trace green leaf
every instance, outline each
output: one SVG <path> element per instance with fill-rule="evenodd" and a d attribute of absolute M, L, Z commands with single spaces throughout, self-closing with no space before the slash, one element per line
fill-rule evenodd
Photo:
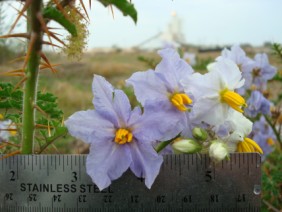
<path fill-rule="evenodd" d="M 101 3 L 106 7 L 106 6 L 113 5 L 119 9 L 123 14 L 125 16 L 129 16 L 133 19 L 136 24 L 137 22 L 137 12 L 135 8 L 134 9 L 134 5 L 126 0 L 97 0 Z"/>
<path fill-rule="evenodd" d="M 50 19 L 55 21 L 64 27 L 72 36 L 76 37 L 77 35 L 77 31 L 76 26 L 65 17 L 59 10 L 52 6 L 46 6 L 48 7 L 44 8 L 43 15 L 44 18 Z"/>
<path fill-rule="evenodd" d="M 58 107 L 57 101 L 57 97 L 50 93 L 43 93 L 39 91 L 38 93 L 37 100 L 37 104 L 44 112 L 48 114 L 50 118 L 55 119 L 61 120 L 63 115 L 63 113 Z"/>
<path fill-rule="evenodd" d="M 22 101 L 23 93 L 20 89 L 14 90 L 14 86 L 10 83 L 0 83 L 0 108 L 3 109 L 16 109 L 21 110 L 22 108 Z"/>

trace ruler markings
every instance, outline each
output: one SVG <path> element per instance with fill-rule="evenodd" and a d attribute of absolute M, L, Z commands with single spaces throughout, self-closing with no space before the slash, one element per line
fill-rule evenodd
<path fill-rule="evenodd" d="M 248 156 L 247 159 L 247 174 L 250 175 L 250 161 Z"/>
<path fill-rule="evenodd" d="M 242 154 L 240 154 L 242 153 L 238 154 L 239 158 L 239 169 L 241 165 L 241 158 Z"/>
<path fill-rule="evenodd" d="M 26 157 L 23 157 L 23 165 L 25 171 L 26 168 Z"/>
<path fill-rule="evenodd" d="M 50 165 L 53 166 L 53 155 L 51 155 L 50 158 Z"/>
<path fill-rule="evenodd" d="M 232 164 L 233 162 L 232 157 L 230 157 L 230 170 L 232 170 Z"/>
<path fill-rule="evenodd" d="M 82 167 L 81 161 L 81 157 L 78 157 L 79 161 L 79 167 L 78 165 L 79 171 L 79 180 L 81 180 L 81 165 Z"/>
<path fill-rule="evenodd" d="M 187 158 L 188 170 L 189 172 L 190 164 L 190 159 L 189 155 L 185 155 Z"/>
<path fill-rule="evenodd" d="M 33 173 L 33 162 L 34 156 L 33 155 L 29 155 L 31 156 L 31 160 L 32 168 L 31 169 Z"/>
<path fill-rule="evenodd" d="M 204 158 L 205 170 L 207 167 L 207 155 L 205 153 Z"/>
<path fill-rule="evenodd" d="M 0 188 L 1 186 L 0 196 L 4 196 L 7 193 L 12 192 L 14 200 L 5 200 L 7 205 L 14 204 L 11 209 L 18 208 L 20 209 L 28 198 L 28 194 L 37 194 L 37 202 L 32 201 L 28 201 L 29 208 L 24 207 L 23 211 L 44 211 L 42 207 L 46 207 L 47 199 L 51 200 L 54 195 L 58 196 L 61 195 L 61 202 L 55 201 L 51 201 L 53 207 L 53 211 L 65 211 L 65 201 L 75 197 L 76 207 L 80 211 L 88 211 L 90 202 L 97 202 L 98 206 L 104 205 L 104 211 L 115 211 L 120 210 L 118 206 L 113 207 L 114 204 L 128 202 L 130 208 L 134 208 L 134 204 L 130 202 L 130 195 L 138 195 L 137 209 L 143 201 L 146 207 L 153 204 L 148 204 L 148 199 L 152 199 L 154 204 L 161 209 L 167 207 L 175 206 L 176 202 L 179 208 L 186 209 L 195 207 L 195 201 L 202 201 L 202 206 L 197 207 L 202 210 L 207 202 L 213 208 L 222 201 L 222 193 L 225 194 L 224 198 L 228 198 L 235 199 L 240 194 L 244 194 L 255 209 L 259 208 L 259 202 L 253 192 L 254 185 L 260 185 L 260 165 L 261 161 L 259 156 L 236 154 L 232 154 L 229 161 L 225 162 L 226 166 L 222 163 L 213 163 L 208 156 L 187 155 L 165 156 L 164 161 L 168 161 L 168 164 L 164 163 L 159 176 L 152 188 L 153 192 L 146 197 L 149 191 L 145 186 L 139 182 L 135 185 L 133 174 L 126 174 L 120 180 L 125 184 L 117 184 L 113 182 L 113 188 L 107 189 L 100 193 L 86 173 L 82 165 L 85 162 L 86 156 L 75 155 L 70 157 L 73 162 L 72 169 L 66 168 L 63 172 L 61 167 L 64 167 L 66 160 L 70 155 L 51 155 L 20 155 L 8 158 L 3 164 L 4 173 L 10 170 L 16 170 L 17 174 L 17 184 L 13 184 L 7 181 L 7 175 L 0 174 Z M 232 179 L 237 183 L 242 184 L 242 186 L 236 186 L 236 194 L 227 194 L 225 190 L 220 192 L 216 190 L 214 182 L 222 185 L 228 181 L 225 179 L 227 175 L 235 175 Z M 204 179 L 207 170 L 211 170 L 213 179 L 210 183 L 200 182 Z M 200 191 L 201 187 L 203 183 L 211 185 L 210 190 Z M 70 183 L 73 176 L 70 171 L 77 172 L 77 182 Z M 225 171 L 231 161 L 234 167 L 232 173 Z M 43 185 L 47 187 L 49 191 L 54 190 L 54 193 L 42 193 Z M 183 202 L 183 197 L 188 197 L 192 194 L 192 202 Z M 164 196 L 165 202 L 156 202 L 158 196 Z M 216 195 L 220 194 L 216 201 L 216 197 L 212 204 L 210 195 Z M 124 188 L 117 191 L 131 191 L 120 193 L 120 198 L 116 192 L 119 187 Z M 238 202 L 239 206 L 245 209 L 245 202 Z M 107 204 L 103 202 L 105 198 L 114 202 Z M 251 163 L 253 156 L 257 162 L 252 167 Z M 21 160 L 26 164 L 25 168 L 19 165 Z M 41 168 L 47 169 L 47 177 L 45 172 L 40 172 Z M 186 183 L 186 186 L 178 184 L 177 182 Z M 171 188 L 175 188 L 171 193 L 167 193 Z M 185 191 L 181 190 L 183 186 L 188 189 Z M 83 195 L 85 195 L 85 203 L 83 203 Z M 144 186 L 141 190 L 135 188 Z M 121 204 L 120 211 L 124 211 Z M 246 178 L 251 179 L 242 179 L 241 175 Z M 42 166 L 45 160 L 46 166 Z M 162 186 L 162 182 L 168 183 Z M 202 195 L 196 195 L 199 191 Z M 193 192 L 189 189 L 194 187 Z M 72 188 L 76 189 L 71 193 Z M 218 208 L 213 211 L 220 211 Z M 199 184 L 199 188 L 194 186 Z M 43 204 L 38 206 L 38 202 Z M 249 175 L 245 176 L 246 171 Z M 14 190 L 17 185 L 17 191 Z M 166 179 L 169 175 L 170 179 Z M 32 175 L 31 171 L 35 172 Z M 17 200 L 17 205 L 14 205 Z M 238 163 L 241 163 L 240 167 Z"/>
<path fill-rule="evenodd" d="M 47 157 L 46 163 L 47 167 L 46 166 L 47 176 L 49 176 L 49 157 L 45 156 Z"/>
<path fill-rule="evenodd" d="M 63 172 L 65 172 L 65 157 L 61 157 L 63 158 L 63 163 L 62 161 L 63 167 Z"/>
<path fill-rule="evenodd" d="M 54 161 L 55 169 L 56 171 L 57 169 L 57 155 L 55 155 L 54 157 L 55 163 Z"/>
<path fill-rule="evenodd" d="M 225 168 L 224 167 L 224 161 L 221 161 L 221 169 Z"/>
<path fill-rule="evenodd" d="M 179 165 L 178 163 L 179 169 L 179 175 L 181 176 L 182 175 L 182 171 L 181 158 L 179 154 L 178 157 L 178 161 Z M 185 161 L 185 160 L 184 159 L 184 161 Z"/>
<path fill-rule="evenodd" d="M 199 155 L 195 154 L 191 156 L 195 156 L 196 160 L 196 170 L 198 173 L 198 156 Z"/>
<path fill-rule="evenodd" d="M 71 170 L 73 170 L 73 155 L 70 156 L 71 164 Z"/>

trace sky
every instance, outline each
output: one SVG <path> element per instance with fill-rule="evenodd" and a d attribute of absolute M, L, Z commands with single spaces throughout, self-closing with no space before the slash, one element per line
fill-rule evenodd
<path fill-rule="evenodd" d="M 114 7 L 114 19 L 108 7 L 104 8 L 99 2 L 93 1 L 91 11 L 89 11 L 91 22 L 89 26 L 90 34 L 88 40 L 88 48 L 107 47 L 117 46 L 126 48 L 135 46 L 159 33 L 165 32 L 172 19 L 172 13 L 176 14 L 181 21 L 182 26 L 181 30 L 184 35 L 184 41 L 189 44 L 206 45 L 228 45 L 244 43 L 249 43 L 256 46 L 264 43 L 265 41 L 282 43 L 282 29 L 280 21 L 282 18 L 281 7 L 282 9 L 282 0 L 131 0 L 138 12 L 138 21 L 136 25 L 131 18 L 124 16 Z M 151 45 L 155 45 L 153 41 Z"/>

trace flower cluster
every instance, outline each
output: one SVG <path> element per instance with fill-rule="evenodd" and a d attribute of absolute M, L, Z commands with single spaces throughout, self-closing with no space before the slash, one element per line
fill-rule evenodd
<path fill-rule="evenodd" d="M 126 82 L 126 86 L 132 86 L 137 99 L 143 108 L 137 107 L 132 110 L 128 98 L 122 90 L 114 89 L 103 77 L 95 75 L 92 88 L 94 96 L 93 102 L 95 110 L 75 112 L 65 123 L 72 135 L 90 144 L 90 152 L 87 159 L 87 172 L 101 190 L 110 185 L 112 180 L 119 178 L 128 168 L 138 177 L 145 178 L 146 187 L 150 188 L 159 172 L 163 159 L 159 152 L 172 153 L 207 153 L 215 162 L 227 158 L 231 152 L 257 152 L 263 155 L 265 137 L 270 144 L 275 139 L 263 119 L 255 123 L 252 133 L 253 124 L 243 113 L 251 117 L 256 117 L 258 113 L 266 114 L 270 113 L 270 102 L 261 94 L 266 87 L 266 83 L 275 73 L 275 68 L 269 65 L 265 54 L 256 55 L 254 60 L 249 59 L 239 46 L 234 46 L 229 50 L 225 49 L 215 62 L 208 66 L 208 72 L 204 74 L 196 73 L 183 57 L 182 59 L 174 48 L 168 48 L 158 51 L 162 59 L 154 70 L 143 71 L 134 73 Z M 265 132 L 255 131 L 256 126 L 265 125 Z M 250 97 L 246 102 L 242 95 L 251 92 Z"/>

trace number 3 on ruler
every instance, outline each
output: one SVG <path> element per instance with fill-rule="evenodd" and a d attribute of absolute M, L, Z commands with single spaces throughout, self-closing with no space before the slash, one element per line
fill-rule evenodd
<path fill-rule="evenodd" d="M 72 172 L 73 176 L 73 180 L 72 178 L 71 182 L 76 182 L 77 180 L 77 172 Z"/>

